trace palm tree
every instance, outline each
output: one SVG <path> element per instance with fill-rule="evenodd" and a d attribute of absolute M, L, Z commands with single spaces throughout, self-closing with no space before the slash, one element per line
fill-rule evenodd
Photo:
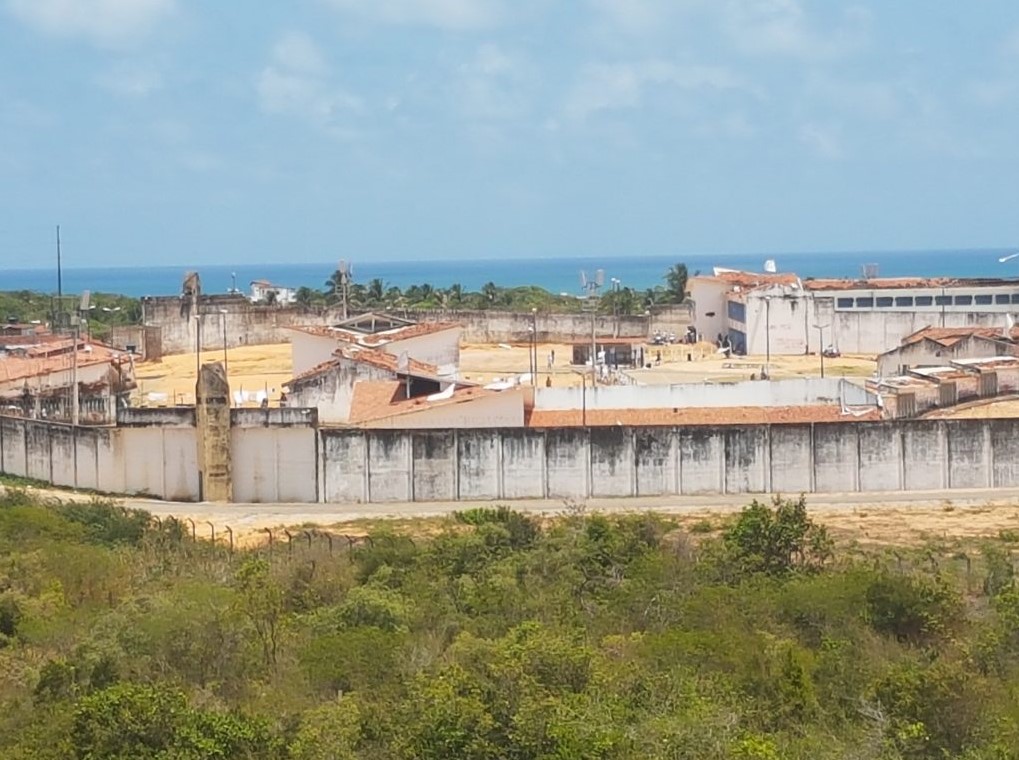
<path fill-rule="evenodd" d="M 366 293 L 367 305 L 372 306 L 381 304 L 384 299 L 385 286 L 383 280 L 379 278 L 374 278 L 369 281 Z"/>
<path fill-rule="evenodd" d="M 665 278 L 667 284 L 668 300 L 673 303 L 681 303 L 685 301 L 686 297 L 686 288 L 688 277 L 688 271 L 685 263 L 677 263 L 670 268 L 666 273 Z"/>
<path fill-rule="evenodd" d="M 457 307 L 461 305 L 463 300 L 463 289 L 462 285 L 458 283 L 452 284 L 448 290 L 449 297 L 451 302 L 454 307 Z"/>
<path fill-rule="evenodd" d="M 499 289 L 493 282 L 489 281 L 481 288 L 481 293 L 485 300 L 491 304 L 494 302 L 499 293 Z"/>
<path fill-rule="evenodd" d="M 392 286 L 386 290 L 384 298 L 385 305 L 389 308 L 393 308 L 403 306 L 405 302 L 404 294 L 398 286 Z"/>

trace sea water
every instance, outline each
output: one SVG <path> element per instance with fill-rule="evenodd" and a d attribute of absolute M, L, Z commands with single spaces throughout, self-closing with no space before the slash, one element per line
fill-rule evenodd
<path fill-rule="evenodd" d="M 875 264 L 879 276 L 1019 277 L 1019 258 L 1001 264 L 997 259 L 1014 251 L 1003 249 L 971 249 L 944 251 L 871 252 L 760 254 L 693 254 L 670 256 L 627 256 L 592 258 L 534 258 L 408 261 L 352 260 L 354 281 L 365 284 L 377 277 L 388 287 L 427 284 L 443 289 L 459 283 L 465 291 L 478 291 L 488 281 L 502 287 L 536 285 L 556 293 L 582 294 L 581 271 L 591 280 L 602 269 L 605 290 L 618 278 L 621 285 L 641 290 L 664 284 L 665 273 L 674 263 L 686 263 L 690 275 L 709 272 L 716 266 L 762 272 L 767 259 L 773 259 L 779 272 L 792 272 L 802 277 L 860 277 L 863 265 Z M 63 292 L 74 293 L 86 290 L 135 296 L 178 294 L 185 271 L 199 271 L 205 293 L 227 293 L 233 286 L 247 294 L 251 280 L 264 279 L 281 286 L 323 288 L 336 263 L 229 264 L 194 264 L 187 266 L 64 268 L 62 275 Z M 14 290 L 57 291 L 55 266 L 51 269 L 0 269 L 0 291 Z"/>

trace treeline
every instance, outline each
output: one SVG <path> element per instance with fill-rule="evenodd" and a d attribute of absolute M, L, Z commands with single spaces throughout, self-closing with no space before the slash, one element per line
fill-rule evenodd
<path fill-rule="evenodd" d="M 342 274 L 337 270 L 324 284 L 322 290 L 302 286 L 296 293 L 296 300 L 303 305 L 333 305 L 343 301 L 345 286 L 347 306 L 352 309 L 428 309 L 532 311 L 568 313 L 581 311 L 585 302 L 572 295 L 552 293 L 538 286 L 502 287 L 488 281 L 479 291 L 470 291 L 456 283 L 444 288 L 425 283 L 402 288 L 388 284 L 378 277 L 365 283 L 349 282 L 344 286 Z M 640 290 L 610 282 L 600 288 L 598 311 L 603 314 L 639 315 L 656 306 L 683 302 L 686 297 L 687 269 L 682 263 L 673 266 L 665 273 L 662 285 Z"/>
<path fill-rule="evenodd" d="M 189 526 L 172 521 L 155 526 L 145 514 L 100 502 L 84 505 L 43 504 L 15 490 L 0 500 L 0 752 L 3 759 L 403 759 L 781 759 L 1015 758 L 1019 749 L 1019 595 L 1007 553 L 991 542 L 966 572 L 964 563 L 901 553 L 899 558 L 836 549 L 827 534 L 809 520 L 802 500 L 753 505 L 723 527 L 699 523 L 690 533 L 652 514 L 613 518 L 574 511 L 547 523 L 503 508 L 468 510 L 425 536 L 408 537 L 379 528 L 360 541 L 307 541 L 295 531 L 293 543 L 240 551 L 191 539 Z"/>
<path fill-rule="evenodd" d="M 26 290 L 16 291 L 0 291 L 0 319 L 4 323 L 10 322 L 50 324 L 56 312 L 62 311 L 67 315 L 78 314 L 80 295 L 66 295 L 59 301 L 56 296 Z M 95 293 L 91 295 L 89 310 L 81 315 L 86 319 L 82 326 L 82 334 L 89 334 L 100 339 L 106 337 L 113 326 L 137 324 L 141 322 L 141 304 L 139 299 L 108 293 Z"/>

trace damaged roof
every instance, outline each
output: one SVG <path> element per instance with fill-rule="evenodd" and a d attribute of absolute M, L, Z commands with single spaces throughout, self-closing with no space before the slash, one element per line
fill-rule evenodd
<path fill-rule="evenodd" d="M 335 351 L 332 358 L 315 366 L 296 376 L 283 384 L 290 387 L 306 382 L 336 369 L 346 362 L 361 363 L 391 372 L 395 375 L 407 375 L 425 379 L 440 380 L 439 369 L 434 365 L 413 359 L 407 359 L 405 367 L 400 368 L 400 358 L 383 350 L 353 346 L 344 346 Z"/>

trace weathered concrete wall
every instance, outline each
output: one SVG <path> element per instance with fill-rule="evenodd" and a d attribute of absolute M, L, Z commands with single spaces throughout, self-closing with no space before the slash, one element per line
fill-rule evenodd
<path fill-rule="evenodd" d="M 345 501 L 460 500 L 464 501 L 527 498 L 582 499 L 589 497 L 727 493 L 826 493 L 908 489 L 1010 487 L 1019 485 L 1019 420 L 945 420 L 678 428 L 639 428 L 463 430 L 424 434 L 419 431 L 321 431 L 325 498 Z"/>
<path fill-rule="evenodd" d="M 877 406 L 877 396 L 858 384 L 839 378 L 791 378 L 779 380 L 708 384 L 702 383 L 683 383 L 664 386 L 606 386 L 587 389 L 582 387 L 564 388 L 535 388 L 534 408 L 541 410 L 574 410 L 586 406 L 587 410 L 608 409 L 652 409 L 700 407 L 794 406 L 820 403 Z"/>
<path fill-rule="evenodd" d="M 295 325 L 321 325 L 339 321 L 339 311 L 307 308 L 295 306 L 277 307 L 253 304 L 243 297 L 223 296 L 203 296 L 199 305 L 200 319 L 181 315 L 181 300 L 177 297 L 155 297 L 142 299 L 143 325 L 159 329 L 160 350 L 164 355 L 194 352 L 199 338 L 202 351 L 223 350 L 225 333 L 227 347 L 285 342 L 289 340 L 290 334 L 283 328 Z"/>
<path fill-rule="evenodd" d="M 287 409 L 274 421 L 254 410 L 236 410 L 230 433 L 235 500 L 249 502 L 308 502 L 381 503 L 399 501 L 463 501 L 532 498 L 574 499 L 674 494 L 847 492 L 910 489 L 1019 487 L 1019 419 L 965 420 L 914 420 L 806 425 L 565 429 L 484 429 L 451 431 L 319 429 L 298 410 Z M 198 499 L 198 449 L 194 425 L 77 429 L 57 423 L 0 417 L 0 471 L 66 485 L 186 501 Z"/>
<path fill-rule="evenodd" d="M 222 350 L 225 341 L 228 347 L 285 342 L 291 339 L 292 333 L 284 328 L 292 326 L 336 324 L 342 318 L 340 310 L 294 306 L 279 307 L 253 304 L 243 297 L 221 296 L 203 296 L 200 305 L 201 319 L 181 316 L 181 298 L 172 296 L 143 298 L 143 325 L 156 329 L 158 336 L 145 336 L 146 345 L 157 345 L 162 354 L 186 353 L 195 351 L 198 330 L 203 351 Z M 531 337 L 532 315 L 526 312 L 447 310 L 387 310 L 393 314 L 417 321 L 452 321 L 463 325 L 462 341 L 469 343 L 528 342 Z M 692 319 L 692 305 L 656 306 L 652 315 L 614 317 L 610 315 L 597 315 L 595 329 L 598 337 L 646 337 L 656 330 L 681 336 Z M 591 317 L 585 313 L 562 314 L 538 313 L 534 318 L 539 339 L 544 342 L 566 342 L 589 339 L 591 334 Z M 117 335 L 119 343 L 140 339 L 138 334 L 125 331 Z"/>

